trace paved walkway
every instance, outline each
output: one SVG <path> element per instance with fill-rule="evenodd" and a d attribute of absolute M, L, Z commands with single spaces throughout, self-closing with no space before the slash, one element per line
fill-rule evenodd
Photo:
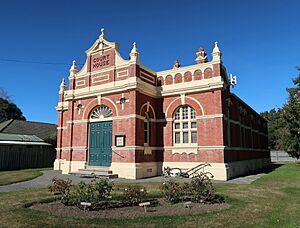
<path fill-rule="evenodd" d="M 38 188 L 43 188 L 48 187 L 52 179 L 56 177 L 57 178 L 66 179 L 68 178 L 72 180 L 72 183 L 76 184 L 81 181 L 90 182 L 93 178 L 82 178 L 77 176 L 71 175 L 64 175 L 59 171 L 49 170 L 42 171 L 43 175 L 29 181 L 23 182 L 2 186 L 0 186 L 0 192 L 11 192 L 31 189 Z M 251 175 L 234 179 L 227 181 L 221 181 L 213 180 L 214 183 L 221 183 L 228 184 L 232 183 L 237 184 L 249 184 L 266 174 L 262 173 L 261 174 Z M 157 182 L 162 182 L 171 178 L 167 178 L 160 176 L 155 177 L 137 180 L 132 180 L 120 178 L 114 179 L 114 183 L 134 183 Z M 191 181 L 190 179 L 176 177 L 175 179 L 181 182 Z"/>

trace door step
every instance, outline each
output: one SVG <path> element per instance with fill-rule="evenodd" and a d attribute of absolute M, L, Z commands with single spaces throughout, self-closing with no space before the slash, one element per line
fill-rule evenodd
<path fill-rule="evenodd" d="M 108 179 L 118 178 L 118 176 L 117 174 L 113 174 L 112 171 L 108 170 L 108 167 L 107 170 L 99 169 L 93 169 L 89 168 L 87 169 L 80 169 L 76 172 L 72 172 L 71 174 L 77 176 L 79 176 L 85 178 L 90 178 L 101 177 L 110 178 Z"/>

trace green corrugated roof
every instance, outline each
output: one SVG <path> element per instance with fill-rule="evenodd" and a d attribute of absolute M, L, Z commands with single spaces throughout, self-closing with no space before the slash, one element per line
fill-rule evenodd
<path fill-rule="evenodd" d="M 38 137 L 34 135 L 28 135 L 12 134 L 4 133 L 0 133 L 0 141 L 12 141 L 29 142 L 44 142 L 43 140 Z"/>
<path fill-rule="evenodd" d="M 55 138 L 56 138 L 57 125 L 53 124 L 36 122 L 19 120 L 10 120 L 0 123 L 0 132 L 3 133 L 13 134 L 28 135 L 35 135 L 44 140 Z"/>

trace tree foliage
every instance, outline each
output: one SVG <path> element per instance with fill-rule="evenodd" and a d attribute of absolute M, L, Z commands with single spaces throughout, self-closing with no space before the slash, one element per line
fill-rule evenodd
<path fill-rule="evenodd" d="M 286 122 L 283 115 L 284 114 L 282 109 L 271 109 L 270 111 L 266 111 L 261 113 L 261 114 L 268 122 L 268 128 L 269 144 L 269 148 L 272 150 L 284 150 L 285 148 L 285 141 L 288 136 L 288 130 L 286 126 Z"/>
<path fill-rule="evenodd" d="M 4 98 L 0 97 L 0 122 L 1 122 L 12 119 L 22 120 L 26 120 L 26 119 L 23 115 L 22 111 L 13 103 Z"/>
<path fill-rule="evenodd" d="M 287 103 L 281 108 L 277 109 L 272 109 L 269 111 L 267 111 L 260 114 L 268 121 L 269 145 L 270 149 L 279 150 L 285 150 L 293 157 L 300 159 L 300 73 L 293 81 L 294 87 L 286 89 L 289 95 Z M 300 68 L 297 68 L 299 72 Z"/>
<path fill-rule="evenodd" d="M 286 126 L 288 130 L 289 134 L 289 136 L 287 139 L 286 144 L 286 148 L 285 148 L 290 155 L 299 159 L 300 157 L 300 74 L 298 74 L 298 75 L 293 81 L 294 87 L 286 89 L 289 94 L 288 102 L 283 106 L 284 118 L 286 122 Z M 300 68 L 298 67 L 298 71 L 300 71 Z"/>

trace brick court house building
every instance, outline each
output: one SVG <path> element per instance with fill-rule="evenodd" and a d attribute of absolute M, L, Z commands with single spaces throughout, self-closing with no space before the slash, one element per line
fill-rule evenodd
<path fill-rule="evenodd" d="M 221 53 L 216 41 L 210 62 L 203 48 L 196 53 L 196 64 L 188 66 L 181 66 L 176 60 L 172 69 L 156 72 L 141 64 L 139 60 L 139 53 L 135 43 L 130 53 L 130 57 L 127 61 L 120 56 L 118 43 L 107 41 L 102 29 L 101 34 L 95 42 L 86 52 L 86 61 L 82 69 L 78 70 L 74 61 L 70 70 L 68 90 L 64 79 L 60 86 L 58 104 L 56 108 L 58 112 L 57 156 L 54 165 L 54 170 L 61 170 L 65 174 L 75 172 L 80 169 L 99 168 L 105 167 L 113 173 L 124 178 L 136 179 L 160 175 L 165 167 L 188 169 L 203 163 L 211 164 L 205 169 L 212 173 L 215 179 L 225 180 L 251 172 L 269 165 L 270 161 L 270 152 L 268 148 L 267 122 L 256 112 L 244 102 L 230 91 L 230 84 L 226 70 L 221 59 Z"/>

